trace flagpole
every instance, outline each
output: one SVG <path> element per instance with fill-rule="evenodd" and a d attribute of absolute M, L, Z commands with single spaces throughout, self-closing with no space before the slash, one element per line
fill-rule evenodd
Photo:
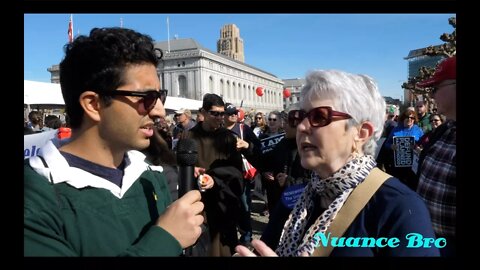
<path fill-rule="evenodd" d="M 69 23 L 68 34 L 69 43 L 72 43 L 74 38 L 73 25 L 73 14 L 71 14 Z"/>
<path fill-rule="evenodd" d="M 170 50 L 170 45 L 169 30 L 169 17 L 167 17 L 167 35 L 168 49 L 167 51 L 169 54 Z"/>

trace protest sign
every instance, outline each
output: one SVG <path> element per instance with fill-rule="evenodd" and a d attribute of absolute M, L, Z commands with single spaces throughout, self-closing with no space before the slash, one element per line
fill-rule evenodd
<path fill-rule="evenodd" d="M 285 134 L 286 133 L 282 133 L 280 134 L 271 136 L 260 140 L 261 144 L 261 150 L 262 154 L 264 154 L 272 150 L 276 144 L 284 138 Z"/>
<path fill-rule="evenodd" d="M 393 144 L 397 146 L 394 150 L 394 166 L 397 167 L 411 167 L 413 162 L 413 150 L 415 141 L 413 136 L 394 136 L 393 139 Z"/>
<path fill-rule="evenodd" d="M 281 201 L 284 205 L 285 206 L 290 209 L 294 209 L 293 208 L 300 197 L 303 193 L 304 190 L 306 186 L 306 183 L 301 183 L 299 184 L 291 185 L 285 188 L 284 192 L 281 195 Z"/>

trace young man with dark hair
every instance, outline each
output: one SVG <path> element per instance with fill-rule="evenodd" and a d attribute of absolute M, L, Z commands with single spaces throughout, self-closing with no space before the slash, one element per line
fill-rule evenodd
<path fill-rule="evenodd" d="M 237 228 L 238 220 L 241 212 L 240 207 L 240 197 L 244 187 L 242 171 L 242 158 L 240 153 L 237 149 L 237 139 L 233 132 L 223 126 L 223 119 L 225 112 L 225 104 L 221 97 L 215 94 L 206 94 L 203 99 L 203 104 L 200 112 L 204 117 L 204 121 L 200 122 L 194 127 L 187 132 L 184 132 L 184 138 L 190 138 L 196 140 L 198 155 L 198 160 L 196 166 L 196 171 L 205 173 L 213 178 L 214 182 L 213 188 L 206 190 L 202 195 L 202 199 L 205 205 L 206 218 L 209 230 L 210 240 L 207 256 L 232 256 L 235 247 L 238 243 Z"/>
<path fill-rule="evenodd" d="M 143 150 L 149 145 L 156 118 L 165 116 L 164 104 L 168 90 L 161 90 L 159 77 L 156 70 L 160 57 L 150 37 L 126 28 L 93 28 L 88 36 L 81 35 L 65 46 L 65 56 L 60 65 L 60 82 L 72 131 L 71 139 L 57 148 L 51 141 L 42 147 L 38 155 L 25 161 L 24 168 L 24 256 L 180 256 L 183 249 L 194 244 L 201 233 L 203 203 L 199 191 L 192 191 L 172 203 L 165 177 L 161 172 L 156 171 L 145 162 L 145 155 L 136 150 Z"/>

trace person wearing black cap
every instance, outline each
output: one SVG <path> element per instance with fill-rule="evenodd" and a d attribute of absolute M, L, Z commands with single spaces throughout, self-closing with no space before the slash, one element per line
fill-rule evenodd
<path fill-rule="evenodd" d="M 424 200 L 429 209 L 435 233 L 437 238 L 442 237 L 447 240 L 447 244 L 445 248 L 440 249 L 441 256 L 455 256 L 456 254 L 456 179 L 456 57 L 454 56 L 443 61 L 438 65 L 434 74 L 432 77 L 418 84 L 419 87 L 427 87 L 432 88 L 432 94 L 437 104 L 438 111 L 446 116 L 447 121 L 438 127 L 432 135 L 428 143 L 422 151 L 419 158 L 418 173 L 419 180 L 417 192 Z"/>

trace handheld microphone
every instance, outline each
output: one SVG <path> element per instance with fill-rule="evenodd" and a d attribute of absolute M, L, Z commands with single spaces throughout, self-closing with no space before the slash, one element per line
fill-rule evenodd
<path fill-rule="evenodd" d="M 179 185 L 178 196 L 179 198 L 189 191 L 194 189 L 194 184 L 196 181 L 194 175 L 194 166 L 197 161 L 198 156 L 197 149 L 196 141 L 192 139 L 180 139 L 177 143 L 177 163 L 179 167 Z M 194 254 L 194 248 L 196 244 L 183 250 L 183 256 L 192 257 Z"/>
<path fill-rule="evenodd" d="M 196 141 L 192 139 L 180 139 L 177 144 L 177 163 L 179 167 L 179 184 L 178 197 L 182 196 L 189 191 L 194 189 L 194 185 L 196 182 L 194 175 L 194 166 L 197 161 L 198 156 L 197 149 Z"/>

